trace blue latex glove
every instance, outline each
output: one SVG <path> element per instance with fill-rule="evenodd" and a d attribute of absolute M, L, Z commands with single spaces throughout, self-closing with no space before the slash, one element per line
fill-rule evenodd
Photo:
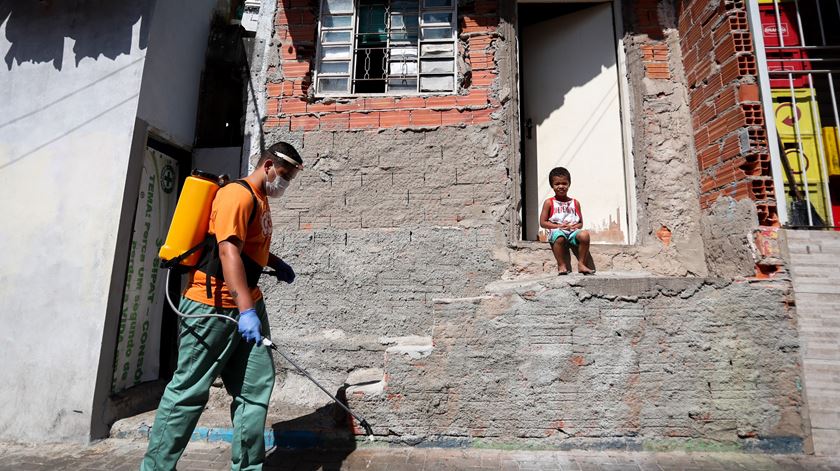
<path fill-rule="evenodd" d="M 238 330 L 241 335 L 246 341 L 258 343 L 262 341 L 262 337 L 260 333 L 261 324 L 255 309 L 251 308 L 241 312 L 238 321 Z"/>
<path fill-rule="evenodd" d="M 279 261 L 274 268 L 276 272 L 276 276 L 279 281 L 284 281 L 289 284 L 293 282 L 296 276 L 296 275 L 292 267 L 287 264 L 284 261 L 280 260 Z"/>

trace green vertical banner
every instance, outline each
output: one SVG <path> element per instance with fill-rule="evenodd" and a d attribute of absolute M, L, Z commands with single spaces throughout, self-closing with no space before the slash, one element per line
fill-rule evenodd
<path fill-rule="evenodd" d="M 165 271 L 161 270 L 158 252 L 164 241 L 177 201 L 176 187 L 178 179 L 176 160 L 148 147 L 145 153 L 131 241 L 121 313 L 111 390 L 116 393 L 143 382 L 157 379 L 159 374 L 159 358 L 161 321 L 165 299 Z"/>

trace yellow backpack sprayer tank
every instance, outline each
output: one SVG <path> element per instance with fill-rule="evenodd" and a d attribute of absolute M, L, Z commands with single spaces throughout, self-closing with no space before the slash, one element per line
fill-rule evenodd
<path fill-rule="evenodd" d="M 187 177 L 178 200 L 171 224 L 164 245 L 160 248 L 159 257 L 165 266 L 183 265 L 194 266 L 200 258 L 202 245 L 207 233 L 213 201 L 217 192 L 227 181 L 226 174 L 220 177 L 200 170 L 193 170 L 192 175 Z"/>

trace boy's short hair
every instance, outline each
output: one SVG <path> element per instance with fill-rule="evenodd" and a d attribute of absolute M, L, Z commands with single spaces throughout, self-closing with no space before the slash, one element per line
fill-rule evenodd
<path fill-rule="evenodd" d="M 562 167 L 554 167 L 550 172 L 548 178 L 550 184 L 552 177 L 559 177 L 563 176 L 567 178 L 571 183 L 571 177 L 570 173 L 566 168 Z"/>
<path fill-rule="evenodd" d="M 274 144 L 267 148 L 261 155 L 257 163 L 257 167 L 261 165 L 268 159 L 272 159 L 275 163 L 292 167 L 295 167 L 295 165 L 283 158 L 278 154 L 284 155 L 295 161 L 298 165 L 298 167 L 302 167 L 303 163 L 302 158 L 296 149 L 290 144 L 282 141 Z"/>

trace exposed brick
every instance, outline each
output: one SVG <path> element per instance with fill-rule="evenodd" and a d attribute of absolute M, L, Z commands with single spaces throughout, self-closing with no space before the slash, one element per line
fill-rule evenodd
<path fill-rule="evenodd" d="M 757 84 L 751 83 L 741 84 L 738 88 L 738 99 L 739 103 L 748 102 L 758 102 L 760 98 L 759 97 L 759 88 Z"/>
<path fill-rule="evenodd" d="M 393 110 L 395 111 L 385 111 L 380 113 L 380 126 L 384 128 L 407 127 L 411 125 L 410 116 L 410 111 Z"/>
<path fill-rule="evenodd" d="M 432 110 L 412 110 L 410 113 L 411 124 L 417 126 L 440 126 L 442 121 L 441 112 Z"/>
<path fill-rule="evenodd" d="M 280 112 L 280 100 L 275 98 L 270 98 L 266 100 L 266 108 L 265 113 L 268 115 L 278 115 Z"/>
<path fill-rule="evenodd" d="M 310 131 L 315 130 L 319 128 L 319 118 L 312 116 L 305 115 L 303 116 L 295 116 L 291 117 L 290 130 L 295 131 Z"/>
<path fill-rule="evenodd" d="M 759 224 L 765 226 L 778 226 L 779 224 L 777 208 L 775 204 L 757 204 L 756 207 L 757 214 L 758 216 Z"/>
<path fill-rule="evenodd" d="M 307 61 L 284 61 L 282 64 L 282 69 L 284 77 L 291 78 L 300 78 L 304 77 L 308 75 L 310 70 L 310 63 Z"/>
<path fill-rule="evenodd" d="M 280 97 L 288 97 L 295 96 L 296 83 L 292 81 L 286 81 L 281 82 L 281 92 Z M 302 90 L 302 86 L 298 82 L 297 87 Z"/>
<path fill-rule="evenodd" d="M 331 114 L 326 114 L 320 117 L 320 130 L 343 130 L 349 128 L 349 113 L 329 113 Z"/>
<path fill-rule="evenodd" d="M 762 201 L 775 198 L 774 182 L 770 179 L 763 179 L 759 180 L 752 180 L 752 195 L 755 200 Z"/>
<path fill-rule="evenodd" d="M 284 82 L 277 83 L 275 82 L 271 82 L 266 84 L 266 92 L 268 97 L 279 97 L 282 95 L 282 91 L 284 87 Z"/>
<path fill-rule="evenodd" d="M 485 106 L 489 103 L 489 99 L 487 90 L 477 89 L 471 89 L 468 96 L 456 96 L 456 100 L 457 106 L 478 107 Z"/>
<path fill-rule="evenodd" d="M 709 140 L 713 143 L 718 140 L 731 131 L 729 124 L 727 119 L 726 119 L 719 116 L 712 121 L 711 121 L 708 127 Z"/>
<path fill-rule="evenodd" d="M 335 106 L 335 110 L 339 112 L 346 111 L 352 111 L 363 110 L 365 104 L 364 99 L 353 99 L 349 101 L 343 102 L 336 102 Z"/>
<path fill-rule="evenodd" d="M 311 113 L 327 113 L 336 111 L 336 103 L 331 103 L 327 104 L 322 102 L 317 102 L 315 103 L 311 103 L 307 105 L 307 111 Z"/>
<path fill-rule="evenodd" d="M 709 143 L 708 132 L 706 128 L 695 129 L 694 137 L 695 145 L 695 149 L 704 149 Z"/>
<path fill-rule="evenodd" d="M 715 165 L 719 162 L 720 150 L 719 145 L 712 145 L 704 149 L 697 154 L 700 169 L 703 170 L 707 169 Z"/>
<path fill-rule="evenodd" d="M 288 28 L 289 36 L 291 38 L 295 41 L 314 41 L 316 34 L 316 26 L 313 22 L 312 24 L 290 24 Z"/>
<path fill-rule="evenodd" d="M 737 156 L 741 154 L 741 149 L 740 140 L 737 135 L 732 135 L 723 140 L 720 155 L 722 160 L 725 161 L 730 160 Z"/>
<path fill-rule="evenodd" d="M 754 176 L 771 176 L 770 159 L 769 154 L 758 152 L 760 153 L 753 153 L 742 157 L 740 167 L 747 175 Z"/>
<path fill-rule="evenodd" d="M 281 56 L 283 60 L 289 60 L 294 61 L 298 59 L 298 55 L 296 49 L 292 43 L 288 43 L 280 46 Z"/>
<path fill-rule="evenodd" d="M 474 110 L 471 112 L 472 118 L 472 124 L 486 124 L 491 123 L 493 119 L 492 114 L 495 110 L 488 108 L 486 109 Z"/>
<path fill-rule="evenodd" d="M 263 125 L 265 129 L 280 130 L 288 130 L 290 125 L 290 118 L 280 118 L 275 116 L 271 116 L 266 118 Z"/>
<path fill-rule="evenodd" d="M 307 110 L 307 104 L 304 100 L 295 98 L 281 99 L 280 110 L 283 114 L 305 113 Z"/>
<path fill-rule="evenodd" d="M 734 88 L 730 87 L 721 91 L 721 93 L 714 99 L 715 108 L 720 112 L 728 111 L 728 110 L 736 105 L 736 94 Z"/>
<path fill-rule="evenodd" d="M 671 75 L 670 74 L 669 65 L 666 63 L 650 63 L 646 65 L 646 74 L 648 78 L 655 79 L 670 79 Z"/>
<path fill-rule="evenodd" d="M 736 51 L 735 42 L 733 37 L 731 34 L 725 36 L 721 42 L 714 48 L 714 52 L 716 60 L 720 63 L 724 62 L 731 57 L 735 55 Z"/>
<path fill-rule="evenodd" d="M 762 128 L 749 128 L 748 131 L 748 135 L 750 147 L 756 148 L 759 147 L 767 147 L 767 136 L 766 129 Z"/>
<path fill-rule="evenodd" d="M 432 96 L 426 98 L 426 107 L 433 109 L 451 109 L 457 107 L 456 96 L 452 95 L 453 96 Z"/>
<path fill-rule="evenodd" d="M 716 114 L 714 105 L 708 105 L 704 104 L 698 109 L 693 113 L 693 120 L 695 128 L 698 128 L 712 119 Z"/>
<path fill-rule="evenodd" d="M 476 71 L 472 74 L 471 81 L 471 85 L 478 87 L 487 87 L 491 86 L 493 82 L 498 76 L 492 71 Z"/>
<path fill-rule="evenodd" d="M 394 98 L 390 97 L 375 97 L 371 98 L 365 98 L 364 103 L 364 110 L 387 110 L 394 109 L 396 106 Z"/>
<path fill-rule="evenodd" d="M 354 129 L 375 128 L 379 127 L 379 120 L 380 114 L 379 112 L 363 113 L 357 113 L 355 112 L 350 114 L 349 128 Z"/>
<path fill-rule="evenodd" d="M 734 107 L 729 110 L 720 114 L 717 119 L 724 122 L 728 132 L 730 132 L 747 125 L 746 121 L 746 117 L 743 111 L 740 107 Z"/>
<path fill-rule="evenodd" d="M 745 118 L 746 126 L 764 126 L 764 120 L 761 105 L 757 104 L 742 104 L 741 107 Z"/>
<path fill-rule="evenodd" d="M 445 126 L 450 125 L 467 125 L 472 124 L 472 112 L 470 111 L 449 110 L 441 112 L 441 124 Z"/>
<path fill-rule="evenodd" d="M 396 100 L 395 104 L 395 108 L 400 109 L 425 108 L 426 104 L 426 98 L 417 96 L 419 97 L 404 97 Z"/>

